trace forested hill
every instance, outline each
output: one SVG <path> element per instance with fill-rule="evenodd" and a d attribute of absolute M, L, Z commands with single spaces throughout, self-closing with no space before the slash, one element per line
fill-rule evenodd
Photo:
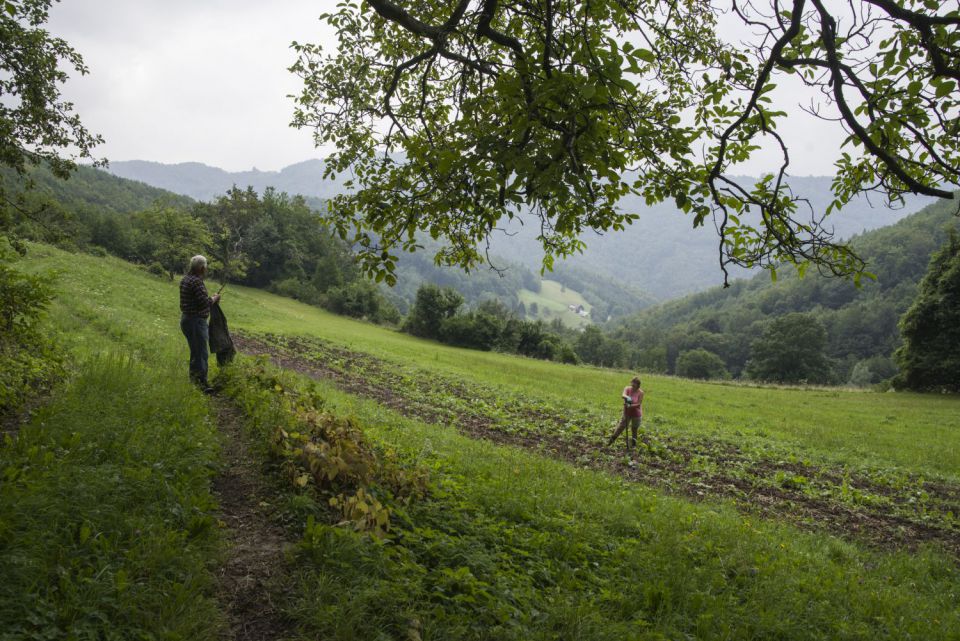
<path fill-rule="evenodd" d="M 131 215 L 153 208 L 168 207 L 187 210 L 196 204 L 191 198 L 142 183 L 117 177 L 94 168 L 79 166 L 67 181 L 55 177 L 47 168 L 40 166 L 29 166 L 24 180 L 9 169 L 0 170 L 0 181 L 9 197 L 17 203 L 12 222 L 15 234 L 21 237 L 55 244 L 76 249 L 91 246 L 106 247 L 117 244 L 129 226 Z M 127 237 L 122 244 L 130 245 Z"/>
<path fill-rule="evenodd" d="M 118 176 L 150 184 L 201 200 L 212 200 L 236 186 L 242 189 L 250 187 L 261 193 L 270 186 L 280 192 L 303 196 L 312 208 L 322 208 L 322 200 L 343 191 L 343 176 L 333 180 L 323 178 L 324 164 L 322 160 L 310 160 L 283 168 L 280 172 L 253 170 L 233 173 L 195 162 L 169 165 L 145 161 L 112 162 L 107 170 Z M 534 274 L 540 270 L 539 250 L 534 239 L 535 260 L 526 260 L 526 246 L 503 246 L 502 250 L 493 251 L 499 271 L 481 269 L 468 274 L 456 268 L 443 268 L 435 265 L 432 258 L 438 246 L 425 235 L 420 240 L 426 247 L 415 255 L 400 253 L 397 286 L 384 292 L 404 312 L 422 283 L 432 283 L 454 288 L 464 295 L 468 305 L 490 298 L 498 299 L 512 309 L 518 308 L 520 289 L 539 291 L 539 278 Z M 588 264 L 578 266 L 561 266 L 549 277 L 582 294 L 594 309 L 594 320 L 601 321 L 609 317 L 619 317 L 646 307 L 661 299 L 635 283 L 624 285 L 608 273 L 600 274 Z"/>
<path fill-rule="evenodd" d="M 718 263 L 718 238 L 711 222 L 698 229 L 693 229 L 691 219 L 680 212 L 670 203 L 648 206 L 634 196 L 622 200 L 622 208 L 639 214 L 639 220 L 624 231 L 605 235 L 587 233 L 581 238 L 588 244 L 585 253 L 556 263 L 557 279 L 573 289 L 585 281 L 602 282 L 605 293 L 614 282 L 625 292 L 623 303 L 605 294 L 595 293 L 594 300 L 605 302 L 605 308 L 616 316 L 630 309 L 637 309 L 652 300 L 667 300 L 706 289 L 723 282 Z M 113 162 L 108 170 L 115 174 L 204 200 L 226 192 L 233 184 L 243 188 L 250 185 L 260 192 L 267 187 L 311 198 L 327 198 L 343 191 L 343 175 L 331 181 L 323 178 L 324 163 L 320 160 L 310 160 L 284 168 L 277 172 L 255 170 L 232 173 L 198 163 L 166 164 L 141 161 Z M 838 238 L 848 238 L 858 233 L 891 224 L 922 207 L 930 199 L 910 197 L 901 209 L 891 209 L 865 198 L 856 199 L 828 219 Z M 538 220 L 529 220 L 527 225 L 511 224 L 505 233 L 492 237 L 491 252 L 536 271 L 541 267 L 542 249 L 537 238 L 540 229 Z M 823 213 L 832 198 L 831 179 L 824 177 L 790 177 L 790 185 L 798 195 L 808 200 L 812 213 Z M 735 269 L 732 276 L 749 278 L 750 272 Z"/>
<path fill-rule="evenodd" d="M 782 273 L 776 283 L 764 272 L 750 280 L 736 282 L 728 289 L 717 288 L 647 309 L 620 321 L 611 333 L 635 347 L 634 363 L 646 368 L 673 373 L 682 352 L 703 349 L 719 356 L 730 374 L 740 376 L 751 354 L 751 345 L 771 320 L 795 312 L 807 313 L 809 323 L 821 323 L 827 334 L 826 355 L 830 361 L 830 371 L 824 371 L 821 382 L 845 382 L 855 375 L 859 382 L 868 383 L 887 378 L 896 371 L 889 357 L 899 342 L 898 320 L 914 299 L 918 283 L 926 271 L 930 257 L 946 240 L 949 227 L 957 228 L 957 201 L 938 201 L 890 226 L 854 237 L 853 244 L 877 278 L 876 283 L 866 279 L 859 290 L 850 282 L 809 272 L 802 280 L 794 273 Z"/>
<path fill-rule="evenodd" d="M 719 239 L 711 220 L 701 228 L 693 229 L 693 221 L 669 202 L 647 207 L 639 197 L 629 196 L 620 201 L 623 210 L 639 213 L 639 220 L 622 232 L 601 235 L 589 233 L 581 237 L 587 244 L 586 252 L 558 264 L 584 268 L 633 285 L 664 301 L 707 289 L 723 282 L 718 253 Z M 826 226 L 840 239 L 847 239 L 859 233 L 892 224 L 929 203 L 931 199 L 910 196 L 899 209 L 892 209 L 862 197 L 853 200 L 844 209 L 829 216 Z M 528 264 L 536 265 L 542 255 L 536 236 L 539 225 L 533 224 L 508 229 L 513 234 L 495 237 L 492 249 L 499 254 L 518 257 Z M 804 217 L 810 212 L 821 216 L 832 200 L 831 179 L 826 177 L 791 177 L 787 180 L 795 193 L 809 201 L 800 212 Z M 748 279 L 752 273 L 742 269 L 732 269 L 731 277 Z M 753 183 L 753 178 L 741 177 L 743 184 Z"/>
<path fill-rule="evenodd" d="M 29 197 L 35 201 L 41 199 L 57 203 L 71 213 L 82 212 L 125 214 L 143 210 L 158 202 L 179 207 L 189 207 L 195 202 L 190 196 L 160 188 L 142 181 L 125 179 L 88 166 L 79 166 L 67 181 L 60 179 L 43 167 L 29 166 L 27 176 L 34 184 L 33 192 Z M 2 169 L 0 173 L 0 178 L 10 193 L 16 194 L 23 191 L 24 181 L 18 178 L 11 169 Z"/>
<path fill-rule="evenodd" d="M 316 203 L 264 187 L 262 194 L 242 188 L 204 202 L 93 168 L 81 166 L 65 181 L 56 178 L 44 167 L 31 167 L 28 175 L 33 187 L 10 171 L 0 172 L 0 180 L 8 194 L 21 205 L 12 222 L 17 236 L 73 249 L 104 251 L 150 267 L 155 273 L 178 273 L 188 257 L 199 250 L 216 257 L 217 249 L 206 245 L 213 219 L 229 219 L 245 207 L 257 221 L 245 245 L 252 263 L 241 281 L 251 286 L 266 288 L 343 313 L 374 318 L 394 318 L 379 312 L 384 296 L 403 312 L 407 312 L 420 286 L 427 282 L 457 289 L 471 308 L 490 298 L 520 312 L 523 290 L 539 292 L 541 278 L 526 266 L 498 259 L 499 272 L 483 269 L 468 274 L 459 269 L 436 267 L 429 249 L 413 254 L 403 254 L 397 268 L 398 283 L 392 288 L 365 283 L 352 264 L 352 253 L 347 245 L 331 238 L 327 230 L 316 223 Z M 566 286 L 581 293 L 600 317 L 621 316 L 653 303 L 651 299 L 632 291 L 620 291 L 612 282 L 570 274 Z"/>

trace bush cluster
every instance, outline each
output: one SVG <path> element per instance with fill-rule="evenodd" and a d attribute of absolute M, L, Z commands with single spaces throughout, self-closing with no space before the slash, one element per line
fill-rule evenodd
<path fill-rule="evenodd" d="M 418 289 L 415 301 L 402 327 L 405 332 L 456 346 L 487 351 L 491 350 L 574 364 L 580 361 L 571 344 L 556 331 L 562 328 L 555 325 L 548 326 L 541 321 L 528 321 L 519 318 L 501 302 L 490 300 L 482 302 L 473 310 L 462 313 L 463 297 L 455 290 L 427 284 Z"/>

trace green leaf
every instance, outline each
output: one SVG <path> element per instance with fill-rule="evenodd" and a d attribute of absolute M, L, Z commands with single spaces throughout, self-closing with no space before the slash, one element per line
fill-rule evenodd
<path fill-rule="evenodd" d="M 638 48 L 633 53 L 636 57 L 643 61 L 648 63 L 652 63 L 656 60 L 656 56 L 652 51 Z"/>
<path fill-rule="evenodd" d="M 955 82 L 951 80 L 943 82 L 937 85 L 936 92 L 936 97 L 941 98 L 945 96 L 954 91 L 955 87 Z"/>

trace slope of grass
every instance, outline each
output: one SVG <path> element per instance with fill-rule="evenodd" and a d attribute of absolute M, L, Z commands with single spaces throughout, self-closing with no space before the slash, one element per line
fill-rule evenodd
<path fill-rule="evenodd" d="M 583 305 L 586 310 L 590 311 L 591 307 L 579 293 L 562 285 L 554 280 L 541 280 L 541 288 L 539 292 L 535 292 L 525 289 L 521 290 L 519 296 L 527 311 L 527 318 L 534 320 L 540 319 L 549 322 L 557 317 L 567 326 L 577 328 L 591 324 L 591 319 L 582 317 L 571 311 L 569 305 Z M 531 314 L 531 306 L 535 302 L 538 307 L 538 315 Z"/>
<path fill-rule="evenodd" d="M 742 517 L 724 502 L 691 504 L 639 486 L 532 454 L 467 439 L 450 429 L 405 418 L 375 403 L 319 386 L 327 407 L 340 415 L 353 415 L 380 447 L 431 471 L 431 494 L 406 506 L 395 503 L 392 535 L 385 544 L 317 521 L 303 527 L 302 541 L 291 561 L 299 577 L 296 602 L 287 604 L 305 638 L 538 639 L 953 639 L 960 635 L 957 568 L 953 560 L 931 549 L 884 555 L 822 535 L 803 534 L 786 525 Z M 152 466 L 137 505 L 169 506 L 161 523 L 174 531 L 162 538 L 185 549 L 184 567 L 161 555 L 134 553 L 133 559 L 158 558 L 163 570 L 146 572 L 105 555 L 83 579 L 113 576 L 80 604 L 67 610 L 124 621 L 126 602 L 109 591 L 126 592 L 133 576 L 173 581 L 161 611 L 146 609 L 158 630 L 176 614 L 184 623 L 166 636 L 210 636 L 212 613 L 201 628 L 203 556 L 190 556 L 209 536 L 209 503 L 197 489 L 212 458 L 200 399 L 186 387 L 186 348 L 177 326 L 177 287 L 120 262 L 34 247 L 33 266 L 59 269 L 61 294 L 51 314 L 78 355 L 123 350 L 137 367 L 103 370 L 76 393 L 75 407 L 88 409 L 92 398 L 132 404 L 121 430 L 109 416 L 94 415 L 88 423 L 105 422 L 105 442 L 90 449 L 116 453 L 126 465 L 89 473 L 107 480 L 148 474 L 139 461 Z M 726 439 L 770 439 L 826 459 L 894 463 L 916 472 L 955 477 L 959 462 L 956 398 L 723 386 L 652 377 L 645 379 L 648 418 L 665 431 L 704 433 Z M 318 336 L 394 362 L 402 362 L 533 398 L 561 414 L 564 408 L 612 406 L 627 373 L 581 368 L 447 347 L 331 315 L 261 292 L 229 287 L 225 292 L 224 306 L 234 329 Z M 54 505 L 45 513 L 70 525 L 51 547 L 86 544 L 91 541 L 125 542 L 126 525 L 100 525 L 93 511 L 72 522 L 68 505 Z M 191 490 L 175 493 L 180 508 L 165 502 L 170 483 L 156 483 L 156 460 L 124 436 L 139 424 L 158 430 L 155 446 L 164 459 L 176 451 L 189 466 L 169 468 Z M 24 589 L 17 578 L 14 590 L 31 596 L 63 574 L 53 571 Z M 325 511 L 304 494 L 295 501 L 297 517 Z M 57 421 L 67 433 L 51 440 L 69 451 L 73 418 Z M 82 559 L 84 548 L 68 547 L 62 559 Z M 126 511 L 135 520 L 141 512 L 133 505 Z M 11 593 L 3 602 L 26 604 Z M 288 374 L 291 389 L 303 384 Z M 180 411 L 194 419 L 177 423 Z"/>
<path fill-rule="evenodd" d="M 48 319 L 69 357 L 71 374 L 27 423 L 5 436 L 0 457 L 0 639 L 170 639 L 215 638 L 222 619 L 211 596 L 212 572 L 221 547 L 209 481 L 217 466 L 218 438 L 204 397 L 188 382 L 177 323 L 160 320 L 169 307 L 167 290 L 119 261 L 70 254 L 34 245 L 21 267 L 58 271 L 57 294 Z"/>
<path fill-rule="evenodd" d="M 216 520 L 210 514 L 213 504 L 208 485 L 217 445 L 203 399 L 183 381 L 180 371 L 153 362 L 149 364 L 115 353 L 79 360 L 75 375 L 54 399 L 0 448 L 0 639 L 165 639 L 212 638 L 220 618 L 209 596 L 211 577 L 208 567 L 217 550 Z"/>
<path fill-rule="evenodd" d="M 643 488 L 522 451 L 462 437 L 455 430 L 404 418 L 374 402 L 341 393 L 327 383 L 311 384 L 289 373 L 280 375 L 279 394 L 322 396 L 325 408 L 336 415 L 353 417 L 382 448 L 431 471 L 430 495 L 407 504 L 390 503 L 394 516 L 390 537 L 382 543 L 344 528 L 309 521 L 291 563 L 297 579 L 296 599 L 287 606 L 304 639 L 630 639 L 654 641 L 668 639 L 952 639 L 960 632 L 960 611 L 955 607 L 960 574 L 953 562 L 930 551 L 914 555 L 873 553 L 826 536 L 802 534 L 786 526 L 744 519 L 726 505 L 714 503 L 692 505 Z M 322 514 L 322 502 L 311 508 L 309 492 L 287 500 L 301 513 Z M 254 397 L 254 388 L 239 393 Z"/>
<path fill-rule="evenodd" d="M 645 420 L 659 429 L 732 440 L 768 441 L 796 450 L 799 456 L 879 467 L 896 466 L 915 473 L 956 478 L 960 469 L 960 397 L 866 392 L 837 389 L 793 389 L 696 382 L 672 377 L 644 375 Z M 231 328 L 286 335 L 315 336 L 398 363 L 416 365 L 467 381 L 474 380 L 527 396 L 556 409 L 560 418 L 566 408 L 608 411 L 611 424 L 620 412 L 619 393 L 632 372 L 568 365 L 450 347 L 342 317 L 257 290 L 227 286 L 223 303 Z M 136 352 L 159 344 L 186 365 L 185 345 L 179 332 L 176 283 L 151 276 L 121 261 L 69 254 L 37 245 L 32 254 L 34 267 L 59 270 L 61 290 L 69 293 L 53 311 L 68 332 L 92 323 Z M 95 341 L 81 331 L 76 341 Z"/>

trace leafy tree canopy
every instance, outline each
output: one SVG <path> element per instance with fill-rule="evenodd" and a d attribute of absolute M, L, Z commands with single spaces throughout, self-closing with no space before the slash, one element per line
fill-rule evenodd
<path fill-rule="evenodd" d="M 835 242 L 820 213 L 803 207 L 784 182 L 790 156 L 777 127 L 787 117 L 771 94 L 783 74 L 798 76 L 818 98 L 810 112 L 841 121 L 846 129 L 845 152 L 837 165 L 832 208 L 841 206 L 858 192 L 875 190 L 894 200 L 907 191 L 950 198 L 939 184 L 956 182 L 960 173 L 960 122 L 957 118 L 960 74 L 960 12 L 955 4 L 929 0 L 869 0 L 847 3 L 806 0 L 721 3 L 713 0 L 404 1 L 345 1 L 323 18 L 338 31 L 337 52 L 326 56 L 320 45 L 293 43 L 300 57 L 291 70 L 304 80 L 293 125 L 314 129 L 316 142 L 336 147 L 327 171 L 354 173 L 354 191 L 331 202 L 331 220 L 342 236 L 357 239 L 366 271 L 392 283 L 396 249 L 416 250 L 418 230 L 444 242 L 436 261 L 470 268 L 484 261 L 484 242 L 503 220 L 533 215 L 545 253 L 544 266 L 583 248 L 580 232 L 620 230 L 636 216 L 615 206 L 624 194 L 638 194 L 649 203 L 671 200 L 701 226 L 712 218 L 720 235 L 720 265 L 772 266 L 788 261 L 858 278 L 864 265 L 849 248 Z M 781 150 L 783 160 L 777 171 L 749 187 L 730 177 L 731 168 L 765 145 Z M 754 42 L 725 41 L 717 27 L 724 13 L 746 26 Z"/>
<path fill-rule="evenodd" d="M 0 168 L 9 168 L 22 177 L 29 166 L 45 162 L 58 177 L 66 177 L 73 166 L 75 157 L 91 157 L 91 149 L 102 140 L 87 131 L 72 110 L 72 105 L 61 99 L 59 87 L 68 77 L 67 68 L 82 74 L 86 72 L 82 59 L 65 41 L 52 37 L 43 28 L 52 0 L 1 0 L 0 5 Z M 0 413 L 15 410 L 25 399 L 62 375 L 62 356 L 53 341 L 39 329 L 42 311 L 52 295 L 47 279 L 23 274 L 13 267 L 14 256 L 8 246 L 21 255 L 26 251 L 13 229 L 29 211 L 24 199 L 10 197 L 0 179 L 0 311 L 0 353 Z M 76 156 L 62 157 L 68 149 Z M 48 211 L 42 206 L 39 215 Z"/>
<path fill-rule="evenodd" d="M 831 378 L 831 368 L 825 354 L 827 335 L 823 325 L 814 315 L 803 313 L 792 313 L 774 319 L 751 346 L 751 356 L 746 366 L 747 377 L 755 380 L 785 383 L 829 383 Z"/>
<path fill-rule="evenodd" d="M 953 230 L 946 244 L 932 256 L 927 273 L 921 282 L 916 300 L 900 321 L 900 328 L 905 343 L 895 354 L 902 372 L 895 383 L 906 388 L 920 390 L 932 390 L 936 389 L 960 392 L 960 236 Z"/>
<path fill-rule="evenodd" d="M 139 256 L 157 263 L 171 280 L 178 274 L 184 273 L 191 257 L 201 249 L 210 245 L 210 234 L 202 221 L 183 210 L 174 207 L 158 205 L 135 215 L 134 224 L 137 231 L 136 250 Z"/>
<path fill-rule="evenodd" d="M 450 288 L 443 288 L 430 284 L 426 284 L 421 286 L 416 295 L 416 300 L 405 322 L 404 330 L 414 335 L 429 338 L 436 338 L 440 336 L 442 323 L 446 320 L 455 316 L 464 301 L 463 297 L 457 292 Z"/>
<path fill-rule="evenodd" d="M 0 165 L 12 168 L 21 176 L 29 165 L 44 163 L 59 177 L 66 178 L 74 167 L 76 158 L 92 158 L 92 149 L 103 140 L 87 130 L 73 111 L 73 105 L 62 98 L 59 87 L 67 80 L 71 70 L 81 74 L 88 73 L 82 58 L 65 40 L 53 37 L 44 28 L 52 0 L 4 0 L 0 5 L 0 126 Z"/>
<path fill-rule="evenodd" d="M 729 378 L 730 376 L 726 369 L 723 359 L 716 354 L 702 348 L 698 348 L 680 353 L 676 364 L 676 372 L 678 376 L 696 379 L 706 379 Z"/>

